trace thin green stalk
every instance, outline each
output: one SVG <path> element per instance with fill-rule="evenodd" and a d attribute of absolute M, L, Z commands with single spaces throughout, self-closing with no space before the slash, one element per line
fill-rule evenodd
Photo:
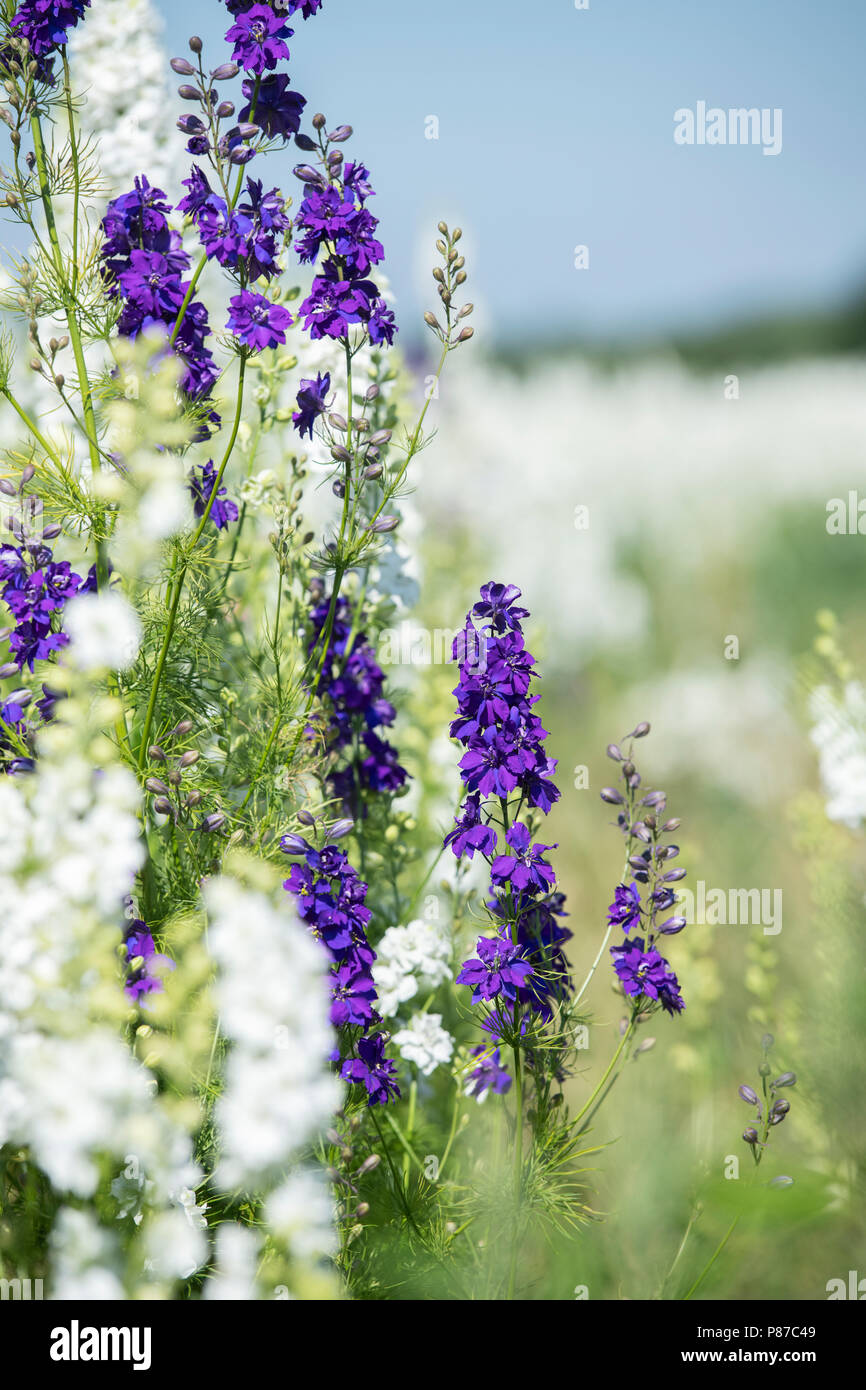
<path fill-rule="evenodd" d="M 36 424 L 10 391 L 8 386 L 0 386 L 0 392 L 17 413 L 22 422 L 49 458 L 51 458 L 64 475 L 68 477 L 68 470 L 65 466 L 60 456 L 38 428 Z"/>
<path fill-rule="evenodd" d="M 515 1043 L 513 1047 L 515 1094 L 516 1106 L 513 1163 L 513 1197 L 514 1205 L 511 1250 L 507 1300 L 513 1300 L 515 1291 L 518 1257 L 523 1168 L 523 1082 L 521 1060 L 519 1045 Z"/>
<path fill-rule="evenodd" d="M 624 1032 L 609 1064 L 589 1098 L 579 1112 L 571 1119 L 570 1124 L 575 1127 L 592 1106 L 599 1094 L 605 1086 L 635 1028 L 638 1011 L 637 1006 L 627 1027 Z"/>
<path fill-rule="evenodd" d="M 726 1245 L 740 1219 L 739 1213 L 734 1219 L 709 1261 L 684 1297 L 683 1301 L 688 1301 L 699 1287 Z"/>
<path fill-rule="evenodd" d="M 189 563 L 189 558 L 199 543 L 218 493 L 224 472 L 233 451 L 239 429 L 243 407 L 246 355 L 241 355 L 240 362 L 235 415 L 231 434 L 199 525 L 193 536 L 189 549 L 173 582 L 166 628 L 155 671 L 148 702 L 139 753 L 139 768 L 144 768 L 158 694 L 174 632 L 179 604 Z"/>

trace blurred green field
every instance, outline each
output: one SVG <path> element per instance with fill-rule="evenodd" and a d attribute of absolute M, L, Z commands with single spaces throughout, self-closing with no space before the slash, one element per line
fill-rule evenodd
<path fill-rule="evenodd" d="M 861 416 L 866 370 L 859 356 L 821 356 L 824 344 L 843 345 L 824 323 L 800 335 L 809 357 L 781 364 L 756 348 L 749 332 L 719 355 L 741 374 L 744 400 L 772 381 L 776 393 L 760 424 L 768 464 L 765 488 L 747 450 L 727 449 L 694 483 L 693 502 L 676 503 L 677 478 L 666 475 L 663 440 L 649 439 L 645 470 L 638 436 L 621 479 L 610 482 L 611 494 L 634 519 L 610 540 L 607 584 L 642 597 L 642 621 L 622 605 L 622 625 L 599 639 L 580 615 L 580 593 L 566 592 L 574 545 L 569 512 L 591 489 L 596 462 L 581 446 L 581 409 L 594 409 L 591 390 L 580 401 L 537 394 L 550 369 L 568 373 L 560 358 L 482 366 L 463 396 L 442 395 L 435 480 L 423 475 L 415 502 L 424 523 L 425 598 L 416 618 L 432 627 L 459 624 L 479 584 L 490 578 L 524 583 L 528 644 L 540 661 L 542 712 L 563 795 L 547 827 L 560 845 L 554 861 L 570 907 L 574 974 L 582 980 L 601 942 L 621 862 L 620 836 L 597 792 L 613 775 L 604 747 L 645 718 L 654 730 L 640 749 L 644 780 L 668 792 L 668 811 L 684 822 L 677 836 L 690 886 L 781 889 L 784 919 L 777 935 L 758 925 L 691 925 L 668 944 L 688 1005 L 681 1018 L 654 1018 L 655 1047 L 628 1066 L 596 1121 L 591 1138 L 603 1146 L 590 1179 L 597 1218 L 580 1236 L 538 1251 L 531 1288 L 539 1297 L 684 1298 L 741 1210 L 735 1230 L 693 1296 L 729 1299 L 824 1299 L 828 1280 L 866 1269 L 864 1226 L 866 957 L 863 834 L 828 821 L 809 729 L 808 694 L 828 673 L 814 650 L 817 610 L 833 609 L 854 674 L 866 671 L 866 537 L 828 535 L 825 504 L 845 484 L 856 489 L 863 469 L 848 426 Z M 796 1071 L 790 1114 L 773 1132 L 756 1188 L 747 1190 L 753 1159 L 740 1134 L 752 1115 L 736 1093 L 740 1082 L 756 1085 L 764 1033 L 774 1034 L 773 1073 Z M 570 1099 L 579 1106 L 614 1051 L 620 1012 L 605 959 L 587 996 L 592 1017 L 585 1073 L 570 1080 Z M 513 372 L 515 420 L 501 422 L 502 451 L 479 452 L 472 402 L 502 392 L 502 372 Z M 688 362 L 677 359 L 686 435 L 693 427 L 692 397 L 719 397 L 721 374 L 708 345 Z M 812 413 L 795 487 L 783 488 L 792 419 L 782 417 L 786 398 Z M 447 715 L 453 671 L 432 666 L 421 671 L 413 699 Z M 635 395 L 628 379 L 653 367 L 640 357 L 619 366 L 624 412 Z M 477 510 L 485 490 L 508 498 L 508 520 Z M 503 465 L 509 431 L 517 430 L 527 452 L 522 486 L 518 445 L 513 464 Z M 740 493 L 744 525 L 712 521 Z M 851 419 L 825 399 L 828 381 L 850 399 Z M 532 422 L 545 419 L 557 446 L 536 448 Z M 645 507 L 642 493 L 671 491 L 670 509 Z M 559 583 L 535 593 L 523 577 L 552 573 Z M 724 638 L 739 639 L 739 659 L 726 660 Z M 663 429 L 676 441 L 681 422 L 668 412 Z M 574 786 L 578 768 L 588 768 L 589 789 Z M 791 1186 L 767 1186 L 779 1174 L 794 1178 Z M 609 404 L 595 443 L 615 416 Z M 515 567 L 505 574 L 500 556 L 510 553 Z"/>

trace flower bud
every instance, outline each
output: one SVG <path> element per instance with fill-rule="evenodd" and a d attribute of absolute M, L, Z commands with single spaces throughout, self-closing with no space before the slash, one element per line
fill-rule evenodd
<path fill-rule="evenodd" d="M 796 1085 L 796 1074 L 792 1072 L 785 1072 L 775 1079 L 772 1085 L 776 1088 L 791 1086 Z"/>
<path fill-rule="evenodd" d="M 360 1166 L 357 1172 L 357 1176 L 361 1177 L 374 1170 L 378 1167 L 381 1161 L 380 1155 L 376 1154 L 371 1154 Z"/>
<path fill-rule="evenodd" d="M 753 1145 L 757 1143 L 759 1138 L 757 1130 L 753 1127 L 748 1127 L 743 1132 L 742 1137 L 748 1144 Z"/>
<path fill-rule="evenodd" d="M 297 818 L 300 823 L 307 826 L 315 826 L 316 822 L 315 818 L 310 812 L 305 809 L 302 809 L 297 812 Z"/>
<path fill-rule="evenodd" d="M 229 156 L 229 162 L 233 165 L 241 166 L 247 163 L 254 157 L 256 153 L 255 149 L 250 146 L 244 145 L 238 145 L 231 150 Z"/>
<path fill-rule="evenodd" d="M 370 529 L 377 534 L 382 534 L 394 531 L 398 527 L 400 518 L 392 515 L 390 516 L 380 516 L 372 525 Z"/>
<path fill-rule="evenodd" d="M 186 76 L 191 76 L 195 74 L 196 70 L 192 64 L 186 59 L 182 57 L 175 57 L 170 60 L 170 66 L 177 75 Z"/>
<path fill-rule="evenodd" d="M 294 136 L 296 146 L 300 149 L 306 152 L 315 152 L 318 147 L 314 141 L 309 136 L 299 133 Z"/>
<path fill-rule="evenodd" d="M 312 125 L 317 131 L 323 129 L 327 122 L 325 116 L 321 113 L 316 113 L 312 119 Z"/>
<path fill-rule="evenodd" d="M 160 814 L 165 815 L 171 815 L 173 807 L 170 801 L 164 797 L 159 797 L 154 803 L 154 810 Z"/>
<path fill-rule="evenodd" d="M 336 840 L 344 837 L 350 833 L 354 827 L 354 820 L 346 818 L 335 822 L 328 832 L 327 837 L 330 840 Z"/>
<path fill-rule="evenodd" d="M 635 727 L 631 736 L 635 738 L 642 738 L 648 735 L 651 729 L 651 725 L 647 721 L 643 721 Z"/>
<path fill-rule="evenodd" d="M 163 762 L 166 760 L 166 756 L 163 750 L 157 745 L 151 745 L 148 749 L 148 757 L 153 761 Z"/>
<path fill-rule="evenodd" d="M 623 761 L 623 755 L 616 744 L 611 744 L 607 746 L 606 753 L 609 758 L 619 762 Z"/>
<path fill-rule="evenodd" d="M 201 38 L 194 34 L 188 41 L 188 45 L 191 51 L 196 54 L 200 54 L 202 52 L 203 44 Z"/>
<path fill-rule="evenodd" d="M 346 141 L 353 135 L 353 126 L 344 124 L 338 127 L 327 136 L 328 140 L 333 143 L 341 143 Z"/>
<path fill-rule="evenodd" d="M 738 1087 L 738 1092 L 741 1098 L 747 1103 L 754 1105 L 758 1104 L 758 1097 L 755 1091 L 749 1085 L 743 1084 Z"/>
<path fill-rule="evenodd" d="M 159 795 L 164 796 L 168 793 L 169 789 L 165 782 L 158 778 L 154 777 L 148 777 L 145 782 L 145 788 L 151 792 Z"/>
<path fill-rule="evenodd" d="M 621 793 L 613 787 L 604 787 L 600 793 L 600 798 L 609 804 L 616 805 L 624 804 L 624 799 Z"/>
<path fill-rule="evenodd" d="M 217 81 L 229 80 L 237 75 L 240 70 L 238 62 L 229 60 L 221 64 L 211 72 L 211 76 L 212 80 Z"/>
<path fill-rule="evenodd" d="M 305 854 L 311 846 L 300 836 L 292 833 L 288 833 L 281 837 L 280 843 L 280 847 L 284 853 L 295 855 L 296 854 Z"/>
<path fill-rule="evenodd" d="M 193 721 L 186 719 L 179 722 L 170 732 L 170 736 L 184 736 L 193 730 Z"/>
<path fill-rule="evenodd" d="M 186 768 L 193 765 L 199 760 L 201 755 L 199 751 L 193 749 L 186 752 L 180 757 L 178 765 L 181 768 Z"/>
<path fill-rule="evenodd" d="M 685 917 L 680 916 L 676 916 L 669 919 L 661 925 L 660 930 L 662 934 L 673 935 L 679 933 L 687 925 Z"/>
<path fill-rule="evenodd" d="M 178 94 L 182 100 L 191 101 L 199 101 L 201 94 L 199 89 L 189 84 L 182 84 L 178 89 Z"/>
<path fill-rule="evenodd" d="M 225 814 L 221 812 L 213 812 L 203 819 L 201 825 L 201 829 L 209 833 L 213 833 L 217 831 L 225 824 L 226 818 Z"/>

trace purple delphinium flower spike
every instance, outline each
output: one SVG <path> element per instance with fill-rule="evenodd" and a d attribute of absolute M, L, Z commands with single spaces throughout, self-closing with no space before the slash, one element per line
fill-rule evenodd
<path fill-rule="evenodd" d="M 395 1065 L 383 1057 L 384 1037 L 369 1037 L 370 1029 L 382 1021 L 374 1006 L 377 994 L 371 971 L 376 955 L 366 935 L 371 914 L 365 903 L 368 889 L 342 851 L 332 844 L 318 851 L 297 834 L 288 834 L 281 839 L 282 852 L 302 859 L 293 865 L 283 887 L 294 896 L 300 917 L 327 952 L 330 961 L 331 1021 L 340 1031 L 343 1048 L 359 1055 L 344 1058 L 341 1074 L 346 1079 L 366 1087 L 370 1106 L 383 1103 L 400 1094 L 393 1079 Z"/>

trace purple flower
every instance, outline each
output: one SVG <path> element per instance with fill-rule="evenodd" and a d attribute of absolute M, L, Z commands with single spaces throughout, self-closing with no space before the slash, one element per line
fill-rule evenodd
<path fill-rule="evenodd" d="M 478 956 L 464 963 L 455 981 L 459 984 L 467 984 L 473 988 L 472 1002 L 488 1001 L 500 997 L 512 1003 L 516 1000 L 518 990 L 532 974 L 532 968 L 522 957 L 522 949 L 502 937 L 491 938 L 479 937 L 477 944 Z"/>
<path fill-rule="evenodd" d="M 492 826 L 483 822 L 481 815 L 480 796 L 476 794 L 468 797 L 462 809 L 462 814 L 455 818 L 455 828 L 445 836 L 444 843 L 446 847 L 450 845 L 455 856 L 459 858 L 465 854 L 470 860 L 478 850 L 486 857 L 490 856 L 496 848 L 497 836 Z"/>
<path fill-rule="evenodd" d="M 374 345 L 386 344 L 392 346 L 397 327 L 393 311 L 388 308 L 383 299 L 379 298 L 374 304 L 368 320 L 368 329 L 370 340 Z"/>
<path fill-rule="evenodd" d="M 213 461 L 209 460 L 206 464 L 195 466 L 190 475 L 190 484 L 189 489 L 194 499 L 194 512 L 197 517 L 202 517 L 211 498 L 216 480 L 216 471 Z M 239 512 L 236 503 L 227 497 L 226 487 L 221 485 L 218 489 L 210 510 L 210 519 L 219 530 L 226 528 L 229 523 L 238 520 Z"/>
<path fill-rule="evenodd" d="M 142 1007 L 148 1007 L 147 995 L 164 992 L 163 977 L 155 972 L 159 970 L 175 970 L 175 964 L 169 957 L 157 952 L 153 938 L 144 921 L 137 919 L 130 923 L 125 936 L 127 959 L 130 963 L 124 987 L 127 996 Z"/>
<path fill-rule="evenodd" d="M 331 378 L 329 373 L 318 373 L 316 379 L 302 379 L 297 396 L 298 410 L 292 415 L 293 423 L 302 438 L 306 432 L 312 440 L 314 423 L 326 409 L 326 399 L 330 391 Z"/>
<path fill-rule="evenodd" d="M 275 68 L 280 59 L 290 59 L 290 52 L 284 40 L 294 33 L 270 7 L 264 4 L 256 4 L 238 16 L 236 22 L 225 35 L 226 41 L 234 44 L 232 58 L 248 71 L 258 75 Z"/>
<path fill-rule="evenodd" d="M 255 91 L 255 79 L 245 78 L 242 84 L 243 95 L 247 98 L 247 103 L 238 114 L 239 123 L 253 122 L 260 126 L 268 138 L 280 138 L 286 141 L 299 131 L 306 100 L 300 93 L 289 90 L 289 77 L 281 73 L 266 76 L 261 80 L 253 109 L 252 102 Z"/>
<path fill-rule="evenodd" d="M 190 260 L 183 250 L 179 233 L 170 230 L 165 216 L 171 210 L 161 189 L 153 188 L 144 176 L 136 179 L 134 189 L 110 202 L 102 222 L 104 240 L 100 255 L 107 296 L 123 302 L 117 329 L 122 336 L 134 338 L 145 328 L 156 323 L 175 334 L 174 350 L 185 366 L 180 388 L 195 402 L 208 399 L 219 376 L 213 357 L 204 344 L 210 333 L 205 307 L 194 299 L 187 306 L 179 328 L 176 320 L 190 285 L 182 279 Z M 183 208 L 196 215 L 213 196 L 202 172 L 194 168 L 186 184 L 190 191 Z M 217 425 L 220 419 L 212 412 L 210 417 Z M 202 425 L 199 435 L 206 437 L 206 428 Z"/>
<path fill-rule="evenodd" d="M 502 633 L 508 630 L 521 631 L 521 619 L 529 616 L 528 610 L 514 606 L 514 600 L 521 596 L 521 591 L 517 586 L 491 582 L 481 587 L 481 600 L 475 604 L 472 611 L 474 616 L 489 619 L 489 629 L 495 633 Z"/>
<path fill-rule="evenodd" d="M 324 337 L 339 339 L 346 337 L 350 325 L 360 323 L 368 318 L 371 310 L 371 296 L 375 300 L 375 288 L 370 281 L 353 282 L 337 278 L 332 270 L 325 275 L 316 277 L 313 281 L 310 293 L 299 308 L 299 317 L 303 317 L 305 326 L 314 340 Z"/>
<path fill-rule="evenodd" d="M 332 973 L 332 1002 L 330 1012 L 331 1021 L 337 1028 L 348 1024 L 365 1028 L 378 1019 L 372 1003 L 377 997 L 375 984 L 364 963 L 349 959 L 339 964 Z"/>
<path fill-rule="evenodd" d="M 554 886 L 555 876 L 552 867 L 543 857 L 545 851 L 556 846 L 538 844 L 532 845 L 528 828 L 521 822 L 517 820 L 506 833 L 506 839 L 515 854 L 498 856 L 492 865 L 491 878 L 494 885 L 501 887 L 507 884 L 514 890 L 544 893 Z"/>
<path fill-rule="evenodd" d="M 40 70 L 37 74 L 44 80 L 52 80 L 50 55 L 67 43 L 67 31 L 76 25 L 83 17 L 85 8 L 89 6 L 91 0 L 22 0 L 11 22 L 12 28 L 28 40 L 32 56 L 36 59 Z"/>
<path fill-rule="evenodd" d="M 468 1077 L 465 1089 L 465 1094 L 479 1099 L 490 1090 L 495 1094 L 506 1094 L 512 1085 L 512 1078 L 500 1060 L 500 1050 L 497 1046 L 491 1053 L 486 1046 L 482 1045 L 472 1049 L 471 1055 L 479 1060 L 478 1064 Z"/>
<path fill-rule="evenodd" d="M 267 300 L 264 296 L 245 290 L 231 298 L 228 328 L 238 337 L 240 341 L 254 350 L 259 351 L 286 343 L 286 329 L 292 324 L 292 317 L 288 310 Z"/>
<path fill-rule="evenodd" d="M 365 1085 L 368 1097 L 368 1106 L 388 1103 L 391 1099 L 400 1097 L 400 1091 L 395 1081 L 396 1071 L 395 1064 L 384 1056 L 385 1039 L 382 1033 L 359 1039 L 357 1047 L 358 1058 L 344 1061 L 341 1071 L 342 1078 L 352 1083 Z"/>
<path fill-rule="evenodd" d="M 685 1006 L 681 996 L 677 977 L 670 969 L 668 963 L 654 947 L 646 951 L 644 940 L 638 936 L 611 948 L 615 970 L 626 994 L 635 997 L 642 996 L 659 1001 L 668 1013 L 681 1012 Z"/>
<path fill-rule="evenodd" d="M 627 932 L 633 924 L 640 920 L 641 906 L 641 899 L 636 884 L 632 883 L 628 886 L 621 884 L 616 887 L 614 901 L 608 909 L 608 923 L 621 925 L 623 930 Z"/>

